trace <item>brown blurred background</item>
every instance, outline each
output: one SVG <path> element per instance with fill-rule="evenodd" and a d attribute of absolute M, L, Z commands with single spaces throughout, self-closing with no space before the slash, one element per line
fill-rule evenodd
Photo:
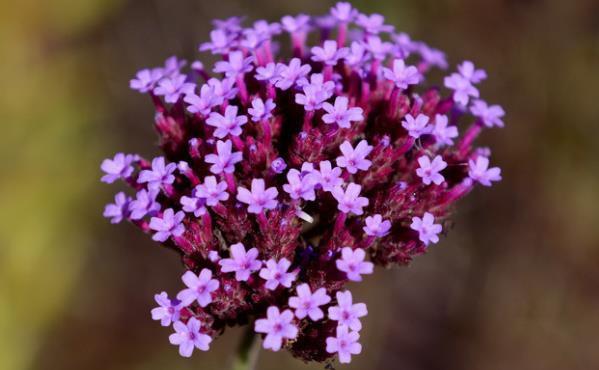
<path fill-rule="evenodd" d="M 383 13 L 397 28 L 446 51 L 452 66 L 467 58 L 488 70 L 490 77 L 482 86 L 483 97 L 506 108 L 506 129 L 486 131 L 482 142 L 492 147 L 494 162 L 503 168 L 504 181 L 491 189 L 478 189 L 460 205 L 451 234 L 408 268 L 382 271 L 351 289 L 357 298 L 370 304 L 363 334 L 364 352 L 346 369 L 467 370 L 599 369 L 599 210 L 599 2 L 591 0 L 375 0 L 353 2 L 361 11 Z M 3 1 L 0 16 L 0 122 L 2 129 L 0 194 L 0 370 L 45 369 L 226 369 L 240 332 L 232 329 L 215 343 L 211 352 L 183 360 L 168 342 L 169 331 L 149 319 L 155 291 L 178 289 L 180 268 L 177 258 L 128 225 L 111 226 L 100 214 L 119 187 L 100 185 L 99 162 L 117 151 L 156 154 L 152 107 L 147 98 L 128 90 L 128 81 L 138 68 L 157 65 L 172 54 L 195 59 L 197 43 L 207 38 L 211 19 L 236 15 L 277 20 L 285 13 L 325 13 L 332 1 L 218 0 L 52 0 Z M 305 365 L 285 353 L 262 353 L 258 369 L 322 369 L 322 364 Z"/>

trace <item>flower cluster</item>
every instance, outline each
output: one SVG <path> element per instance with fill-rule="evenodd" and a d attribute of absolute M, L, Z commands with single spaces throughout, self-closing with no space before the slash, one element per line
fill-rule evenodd
<path fill-rule="evenodd" d="M 204 351 L 227 326 L 250 324 L 263 338 L 263 347 L 275 351 L 285 348 L 301 360 L 324 361 L 336 355 L 343 364 L 361 352 L 359 334 L 367 309 L 364 303 L 354 303 L 346 282 L 358 282 L 373 271 L 374 265 L 405 265 L 439 239 L 455 202 L 469 193 L 477 183 L 486 187 L 501 179 L 500 168 L 490 166 L 489 150 L 472 147 L 475 139 L 484 128 L 503 127 L 503 108 L 481 101 L 477 85 L 488 76 L 467 60 L 445 78 L 441 87 L 430 84 L 428 73 L 432 68 L 447 69 L 445 54 L 394 30 L 380 14 L 363 15 L 347 3 L 338 3 L 324 17 L 284 16 L 279 24 L 261 20 L 244 29 L 238 17 L 217 21 L 208 41 L 199 47 L 222 58 L 210 69 L 197 60 L 186 70 L 187 63 L 171 56 L 162 67 L 140 70 L 130 84 L 131 88 L 149 96 L 156 110 L 155 126 L 164 155 L 150 160 L 134 155 L 120 153 L 102 163 L 103 182 L 125 181 L 137 193 L 132 197 L 120 191 L 104 213 L 114 224 L 126 219 L 181 256 L 185 269 L 181 279 L 186 287 L 170 299 L 165 291 L 155 296 L 158 307 L 152 310 L 152 318 L 175 330 L 170 339 L 183 356 L 190 356 L 195 348 Z M 290 37 L 290 56 L 278 55 L 278 37 Z M 320 37 L 318 44 L 310 47 L 306 43 L 310 32 Z"/>

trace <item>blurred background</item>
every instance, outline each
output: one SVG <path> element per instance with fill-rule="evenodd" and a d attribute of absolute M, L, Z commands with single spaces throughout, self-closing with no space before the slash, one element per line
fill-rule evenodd
<path fill-rule="evenodd" d="M 368 303 L 370 312 L 362 332 L 364 351 L 345 369 L 474 370 L 516 369 L 543 370 L 599 368 L 599 98 L 599 2 L 592 0 L 365 0 L 353 2 L 363 12 L 380 12 L 397 28 L 446 51 L 452 66 L 468 58 L 488 71 L 490 77 L 482 86 L 483 97 L 506 108 L 506 129 L 486 131 L 481 142 L 492 147 L 494 162 L 502 167 L 505 180 L 489 190 L 477 189 L 457 210 L 454 228 L 446 238 L 407 268 L 380 271 L 352 289 L 359 300 Z M 195 59 L 197 43 L 207 39 L 211 19 L 236 15 L 277 20 L 286 13 L 325 13 L 333 1 L 205 0 L 24 0 L 3 2 L 0 14 L 0 123 L 4 139 L 0 150 L 0 370 L 45 369 L 222 369 L 228 366 L 240 332 L 232 329 L 214 343 L 213 350 L 184 360 L 168 342 L 169 331 L 149 319 L 153 293 L 178 288 L 180 268 L 179 259 L 127 224 L 112 226 L 101 216 L 104 205 L 119 188 L 100 184 L 99 161 L 119 151 L 156 155 L 152 105 L 147 98 L 128 89 L 128 80 L 142 67 L 160 65 L 170 54 Z M 257 369 L 322 369 L 324 365 L 305 365 L 285 353 L 262 352 Z"/>

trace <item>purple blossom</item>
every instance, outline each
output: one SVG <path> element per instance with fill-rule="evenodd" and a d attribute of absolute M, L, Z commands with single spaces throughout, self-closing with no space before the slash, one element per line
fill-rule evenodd
<path fill-rule="evenodd" d="M 156 294 L 154 298 L 159 307 L 153 308 L 151 311 L 151 315 L 153 320 L 160 320 L 162 326 L 170 326 L 172 322 L 177 322 L 180 317 L 180 311 L 184 306 L 180 300 L 176 299 L 169 299 L 166 292 L 161 292 L 160 294 Z"/>
<path fill-rule="evenodd" d="M 298 332 L 298 328 L 293 322 L 294 316 L 291 310 L 285 310 L 281 313 L 276 306 L 270 306 L 267 310 L 267 317 L 264 319 L 258 319 L 255 323 L 255 331 L 258 333 L 262 333 L 266 334 L 264 339 L 263 346 L 266 349 L 270 349 L 277 352 L 282 346 L 283 339 L 296 339 Z"/>
<path fill-rule="evenodd" d="M 372 15 L 359 14 L 357 19 L 356 24 L 364 28 L 367 33 L 373 34 L 377 34 L 381 32 L 392 32 L 394 28 L 393 26 L 384 24 L 384 17 L 379 14 L 370 14 Z"/>
<path fill-rule="evenodd" d="M 417 44 L 416 51 L 420 54 L 422 58 L 425 63 L 432 66 L 436 66 L 442 69 L 447 69 L 448 65 L 445 54 L 441 51 L 430 47 L 424 43 L 420 42 Z"/>
<path fill-rule="evenodd" d="M 154 216 L 153 215 L 161 210 L 161 206 L 156 200 L 158 193 L 158 189 L 142 189 L 137 192 L 135 200 L 132 200 L 129 206 L 129 209 L 131 213 L 130 218 L 133 220 L 139 220 L 148 215 Z"/>
<path fill-rule="evenodd" d="M 366 48 L 364 44 L 360 42 L 354 41 L 351 45 L 348 53 L 345 57 L 345 63 L 349 66 L 353 68 L 357 68 L 362 66 L 366 59 Z"/>
<path fill-rule="evenodd" d="M 225 181 L 217 182 L 216 177 L 212 176 L 208 176 L 204 179 L 204 183 L 199 185 L 195 187 L 196 195 L 201 198 L 204 198 L 206 205 L 211 206 L 216 206 L 219 202 L 229 200 L 229 195 L 226 190 L 227 188 L 227 184 Z"/>
<path fill-rule="evenodd" d="M 262 67 L 258 67 L 256 70 L 255 78 L 260 81 L 267 81 L 272 84 L 274 84 L 278 81 L 280 77 L 280 73 L 283 68 L 286 68 L 286 66 L 282 64 L 276 64 L 271 62 L 266 65 Z"/>
<path fill-rule="evenodd" d="M 364 232 L 368 235 L 378 237 L 383 237 L 389 234 L 391 227 L 391 222 L 388 220 L 384 220 L 380 214 L 374 214 L 376 215 L 365 217 L 365 225 L 363 228 Z"/>
<path fill-rule="evenodd" d="M 419 113 L 415 119 L 411 114 L 407 114 L 403 122 L 402 121 L 402 126 L 408 131 L 408 135 L 416 139 L 420 137 L 421 135 L 426 134 L 428 130 L 427 125 L 429 121 L 429 117 Z"/>
<path fill-rule="evenodd" d="M 375 59 L 380 60 L 384 60 L 391 51 L 393 47 L 391 43 L 387 42 L 383 42 L 380 37 L 372 35 L 367 37 L 366 44 L 366 48 L 372 55 Z M 407 72 L 412 72 L 411 68 L 409 67 L 398 74 L 395 67 L 393 71 L 390 71 L 393 77 L 394 78 L 384 77 L 393 81 L 397 84 L 396 79 L 397 81 L 398 77 L 404 75 L 403 80 L 412 80 L 415 78 L 417 81 L 414 83 L 418 83 L 419 79 L 419 75 L 416 70 L 415 77 L 409 76 Z"/>
<path fill-rule="evenodd" d="M 101 179 L 102 182 L 110 184 L 119 179 L 128 179 L 134 171 L 133 163 L 137 161 L 137 156 L 128 154 L 118 153 L 111 159 L 104 159 L 101 165 L 101 169 L 105 174 Z"/>
<path fill-rule="evenodd" d="M 339 326 L 346 326 L 350 329 L 356 331 L 360 331 L 362 327 L 360 320 L 360 318 L 367 315 L 367 306 L 363 303 L 359 303 L 353 304 L 352 299 L 352 295 L 350 291 L 336 292 L 337 306 L 328 307 L 328 317 L 332 320 L 337 321 Z"/>
<path fill-rule="evenodd" d="M 337 42 L 333 40 L 325 40 L 322 47 L 318 46 L 313 47 L 311 51 L 313 55 L 311 59 L 317 62 L 321 62 L 327 65 L 333 66 L 337 64 L 338 60 L 344 58 L 349 52 L 347 48 L 338 48 Z"/>
<path fill-rule="evenodd" d="M 283 185 L 283 190 L 288 193 L 291 198 L 295 200 L 299 199 L 303 199 L 307 201 L 314 201 L 316 198 L 314 188 L 316 184 L 315 180 L 313 176 L 306 176 L 302 177 L 300 172 L 295 169 L 290 169 L 287 174 L 288 183 Z"/>
<path fill-rule="evenodd" d="M 198 196 L 197 191 L 194 189 L 192 192 L 191 197 L 187 196 L 182 196 L 179 201 L 182 206 L 183 211 L 189 213 L 193 213 L 195 217 L 199 217 L 203 215 L 207 212 L 205 205 L 206 205 L 206 199 L 202 197 Z"/>
<path fill-rule="evenodd" d="M 446 168 L 447 164 L 440 155 L 435 156 L 432 162 L 426 154 L 418 158 L 419 167 L 416 171 L 417 176 L 422 177 L 422 182 L 426 185 L 430 185 L 432 181 L 433 184 L 439 185 L 445 181 L 444 177 L 439 172 Z"/>
<path fill-rule="evenodd" d="M 323 122 L 330 124 L 335 123 L 342 128 L 349 128 L 352 121 L 357 122 L 364 120 L 363 113 L 363 109 L 359 107 L 348 108 L 348 98 L 343 96 L 337 96 L 333 105 L 327 102 L 323 103 L 323 108 L 327 113 L 322 116 Z"/>
<path fill-rule="evenodd" d="M 185 228 L 182 222 L 185 216 L 184 212 L 179 211 L 175 214 L 172 208 L 168 208 L 163 213 L 162 217 L 152 217 L 149 224 L 149 229 L 156 231 L 152 238 L 154 241 L 164 242 L 172 236 L 177 237 L 181 236 L 184 232 Z"/>
<path fill-rule="evenodd" d="M 321 161 L 319 164 L 319 170 L 314 172 L 317 183 L 321 186 L 323 190 L 328 192 L 332 191 L 336 187 L 342 185 L 344 181 L 341 177 L 342 173 L 342 169 L 338 167 L 332 168 L 331 161 Z"/>
<path fill-rule="evenodd" d="M 171 184 L 175 181 L 175 177 L 173 174 L 177 168 L 177 163 L 172 163 L 166 164 L 163 156 L 157 157 L 152 160 L 152 170 L 142 170 L 139 175 L 137 182 L 141 184 L 144 183 L 148 183 L 148 188 L 158 188 L 163 185 Z"/>
<path fill-rule="evenodd" d="M 328 337 L 326 340 L 326 351 L 329 353 L 337 353 L 339 358 L 339 363 L 351 363 L 351 355 L 357 355 L 361 353 L 362 347 L 358 341 L 360 336 L 358 332 L 354 331 L 349 331 L 347 326 L 342 325 L 337 327 L 336 332 L 336 337 Z"/>
<path fill-rule="evenodd" d="M 254 60 L 254 56 L 245 57 L 241 51 L 233 51 L 228 54 L 228 60 L 216 62 L 214 69 L 214 72 L 219 73 L 224 73 L 227 77 L 234 78 L 241 74 L 243 74 L 251 71 L 253 68 L 252 64 Z"/>
<path fill-rule="evenodd" d="M 259 20 L 253 23 L 253 30 L 259 38 L 261 40 L 268 40 L 272 38 L 272 36 L 276 35 L 281 33 L 281 25 L 275 22 L 271 23 L 264 20 Z"/>
<path fill-rule="evenodd" d="M 252 99 L 252 107 L 248 109 L 248 112 L 251 116 L 252 121 L 257 122 L 263 121 L 268 119 L 272 117 L 272 111 L 276 106 L 272 99 L 268 99 L 265 101 L 259 98 Z"/>
<path fill-rule="evenodd" d="M 211 89 L 215 99 L 218 103 L 215 105 L 219 105 L 226 101 L 231 100 L 237 96 L 238 90 L 235 86 L 235 79 L 231 78 L 225 78 L 221 80 L 215 78 L 211 78 L 206 82 Z"/>
<path fill-rule="evenodd" d="M 400 59 L 395 59 L 393 63 L 393 69 L 383 68 L 383 74 L 386 79 L 392 81 L 398 89 L 407 89 L 409 85 L 418 84 L 420 80 L 420 74 L 415 66 L 406 66 L 404 60 Z"/>
<path fill-rule="evenodd" d="M 498 167 L 487 168 L 489 167 L 489 158 L 483 156 L 479 156 L 474 160 L 469 160 L 468 165 L 469 167 L 468 174 L 471 179 L 478 182 L 484 186 L 491 186 L 492 182 L 496 182 L 502 180 L 501 173 L 501 169 Z"/>
<path fill-rule="evenodd" d="M 238 110 L 238 106 L 229 105 L 225 110 L 225 114 L 223 115 L 217 112 L 212 112 L 206 121 L 206 124 L 215 127 L 214 136 L 220 139 L 224 138 L 228 135 L 237 136 L 241 135 L 242 131 L 242 127 L 247 121 L 247 117 L 244 115 L 237 115 Z"/>
<path fill-rule="evenodd" d="M 289 289 L 297 277 L 297 273 L 293 272 L 288 272 L 291 262 L 285 258 L 283 258 L 277 262 L 277 261 L 273 259 L 268 260 L 265 264 L 266 266 L 260 270 L 259 276 L 266 281 L 265 288 L 269 290 L 275 290 L 280 285 Z"/>
<path fill-rule="evenodd" d="M 453 145 L 454 143 L 452 139 L 458 137 L 458 130 L 456 126 L 448 126 L 448 116 L 436 114 L 435 119 L 435 124 L 430 133 L 435 137 L 437 144 L 442 145 Z"/>
<path fill-rule="evenodd" d="M 314 111 L 320 109 L 325 101 L 330 97 L 330 94 L 325 90 L 320 87 L 313 85 L 307 85 L 303 87 L 303 93 L 296 94 L 295 98 L 295 102 L 298 104 L 303 105 L 306 111 Z"/>
<path fill-rule="evenodd" d="M 192 92 L 184 96 L 184 102 L 188 104 L 187 109 L 190 113 L 197 113 L 201 114 L 205 116 L 209 115 L 212 109 L 216 106 L 222 104 L 222 99 L 219 99 L 215 94 L 213 88 L 205 83 L 200 89 L 200 94 L 199 96 Z"/>
<path fill-rule="evenodd" d="M 124 219 L 128 218 L 130 213 L 129 206 L 131 201 L 130 197 L 126 196 L 124 192 L 120 192 L 116 194 L 114 199 L 115 203 L 106 205 L 103 216 L 112 219 L 109 221 L 113 224 L 120 223 Z"/>
<path fill-rule="evenodd" d="M 320 306 L 328 304 L 331 300 L 330 296 L 326 294 L 326 288 L 320 288 L 313 292 L 311 290 L 308 284 L 304 283 L 297 286 L 296 291 L 297 296 L 289 297 L 289 306 L 295 309 L 295 315 L 298 319 L 302 319 L 308 316 L 313 321 L 318 321 L 324 317 L 324 312 L 318 307 Z"/>
<path fill-rule="evenodd" d="M 207 154 L 205 157 L 205 162 L 212 164 L 210 171 L 215 174 L 227 173 L 229 174 L 234 172 L 234 168 L 236 163 L 241 162 L 243 158 L 242 152 L 232 152 L 232 142 L 229 140 L 223 141 L 218 140 L 216 144 L 217 154 Z"/>
<path fill-rule="evenodd" d="M 177 299 L 181 301 L 186 307 L 196 301 L 201 307 L 205 307 L 213 301 L 211 293 L 215 291 L 219 288 L 220 284 L 218 280 L 212 278 L 212 271 L 206 268 L 205 268 L 200 271 L 199 275 L 195 275 L 192 271 L 187 271 L 183 274 L 182 279 L 183 283 L 188 287 L 180 291 L 177 295 Z"/>
<path fill-rule="evenodd" d="M 209 42 L 202 43 L 199 48 L 200 51 L 209 51 L 213 54 L 224 54 L 228 53 L 232 44 L 232 40 L 228 36 L 227 32 L 221 29 L 217 29 L 210 32 L 210 37 L 211 41 Z"/>
<path fill-rule="evenodd" d="M 237 201 L 248 204 L 248 212 L 256 214 L 262 213 L 266 209 L 275 209 L 278 203 L 277 199 L 278 193 L 277 188 L 271 187 L 265 190 L 265 183 L 263 179 L 253 179 L 251 185 L 251 191 L 243 187 L 238 187 Z"/>
<path fill-rule="evenodd" d="M 330 11 L 331 16 L 335 18 L 339 23 L 348 23 L 354 20 L 358 14 L 357 10 L 353 8 L 351 4 L 347 2 L 338 2 Z"/>
<path fill-rule="evenodd" d="M 216 29 L 222 30 L 230 34 L 234 34 L 239 33 L 242 29 L 242 24 L 244 17 L 237 16 L 233 16 L 225 19 L 216 19 L 212 21 L 212 23 Z"/>
<path fill-rule="evenodd" d="M 196 348 L 202 351 L 208 351 L 212 338 L 206 334 L 200 333 L 201 323 L 194 317 L 190 317 L 186 325 L 180 321 L 175 322 L 173 326 L 175 332 L 168 337 L 171 344 L 179 346 L 179 354 L 184 357 L 190 357 L 195 347 Z"/>
<path fill-rule="evenodd" d="M 274 159 L 271 164 L 271 168 L 275 173 L 279 174 L 283 173 L 286 168 L 287 168 L 287 164 L 286 164 L 284 159 L 280 157 L 279 157 L 275 159 Z"/>
<path fill-rule="evenodd" d="M 442 226 L 439 224 L 434 224 L 434 217 L 430 212 L 425 212 L 422 218 L 418 217 L 412 217 L 412 223 L 410 226 L 411 229 L 417 231 L 419 234 L 419 238 L 425 245 L 429 245 L 429 243 L 437 243 L 439 240 L 438 234 L 442 231 Z"/>
<path fill-rule="evenodd" d="M 174 75 L 172 76 L 163 78 L 154 89 L 154 94 L 160 96 L 164 96 L 165 101 L 168 103 L 176 103 L 179 99 L 181 95 L 189 94 L 193 92 L 196 86 L 194 83 L 185 82 L 188 76 L 184 75 Z"/>
<path fill-rule="evenodd" d="M 454 91 L 453 96 L 453 100 L 461 105 L 466 106 L 471 96 L 477 98 L 479 97 L 479 91 L 473 86 L 469 80 L 465 78 L 461 75 L 457 73 L 454 73 L 444 79 L 444 86 Z"/>
<path fill-rule="evenodd" d="M 263 262 L 257 259 L 258 255 L 258 249 L 252 248 L 246 252 L 244 245 L 241 243 L 237 243 L 230 246 L 230 254 L 231 258 L 222 259 L 218 262 L 221 267 L 221 271 L 225 273 L 230 272 L 235 272 L 235 279 L 238 281 L 247 281 L 249 278 L 251 273 L 260 269 Z"/>
<path fill-rule="evenodd" d="M 358 215 L 364 214 L 362 208 L 368 205 L 369 201 L 367 198 L 359 196 L 362 187 L 360 185 L 353 183 L 349 183 L 345 192 L 341 186 L 337 186 L 333 188 L 331 192 L 333 196 L 338 202 L 338 208 L 341 212 L 346 213 L 352 213 Z"/>
<path fill-rule="evenodd" d="M 472 84 L 476 84 L 482 81 L 487 78 L 486 72 L 482 69 L 476 69 L 474 65 L 471 61 L 465 61 L 460 65 L 458 67 L 458 71 L 465 79 L 469 80 Z"/>
<path fill-rule="evenodd" d="M 361 140 L 354 149 L 349 141 L 344 141 L 339 147 L 343 156 L 337 157 L 336 162 L 339 167 L 345 168 L 349 173 L 354 174 L 360 170 L 365 171 L 369 169 L 372 163 L 371 161 L 366 159 L 369 154 L 373 150 L 373 146 L 370 146 L 366 140 Z"/>
<path fill-rule="evenodd" d="M 493 105 L 489 106 L 485 101 L 481 100 L 474 100 L 472 105 L 470 109 L 473 115 L 481 119 L 484 125 L 490 128 L 495 126 L 500 127 L 504 127 L 504 123 L 502 118 L 505 114 L 505 112 L 501 106 L 497 105 Z"/>
<path fill-rule="evenodd" d="M 341 258 L 336 261 L 336 266 L 338 270 L 346 273 L 348 280 L 358 282 L 363 280 L 361 275 L 368 274 L 372 274 L 374 266 L 371 262 L 364 261 L 365 257 L 365 251 L 362 249 L 357 249 L 353 250 L 349 247 L 344 247 L 341 251 Z"/>
<path fill-rule="evenodd" d="M 275 84 L 276 87 L 282 90 L 286 90 L 295 84 L 297 80 L 306 76 L 311 70 L 311 66 L 307 64 L 302 65 L 300 58 L 293 58 L 289 63 L 289 65 L 281 64 L 278 65 L 279 71 L 278 78 Z"/>
<path fill-rule="evenodd" d="M 163 78 L 164 74 L 162 68 L 156 68 L 152 69 L 144 69 L 137 72 L 135 78 L 130 80 L 130 84 L 129 85 L 131 89 L 139 91 L 141 93 L 146 93 L 153 90 L 159 80 Z"/>
<path fill-rule="evenodd" d="M 307 32 L 309 28 L 310 17 L 304 14 L 300 14 L 294 17 L 292 16 L 286 16 L 282 17 L 281 21 L 281 25 L 283 29 L 287 32 L 292 33 L 298 33 Z"/>

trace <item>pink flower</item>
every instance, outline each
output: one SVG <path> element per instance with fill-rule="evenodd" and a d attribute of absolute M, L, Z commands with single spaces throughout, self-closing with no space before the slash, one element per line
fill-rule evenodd
<path fill-rule="evenodd" d="M 403 59 L 395 59 L 393 63 L 393 69 L 383 68 L 383 74 L 386 79 L 392 81 L 398 89 L 407 89 L 408 85 L 418 84 L 420 80 L 420 75 L 417 68 L 414 66 L 406 66 Z"/>
<path fill-rule="evenodd" d="M 200 333 L 201 322 L 192 316 L 185 325 L 182 321 L 175 322 L 173 326 L 176 332 L 169 336 L 169 340 L 171 344 L 179 346 L 179 354 L 184 357 L 190 357 L 195 347 L 196 348 L 203 351 L 208 351 L 212 338 L 205 334 Z"/>
<path fill-rule="evenodd" d="M 324 313 L 319 307 L 330 302 L 331 298 L 327 294 L 325 288 L 319 288 L 313 294 L 308 284 L 304 283 L 296 287 L 296 292 L 297 296 L 294 296 L 289 299 L 289 306 L 295 309 L 295 315 L 298 319 L 302 319 L 308 316 L 313 321 L 318 321 L 324 317 Z"/>
<path fill-rule="evenodd" d="M 354 183 L 349 183 L 345 192 L 341 186 L 337 186 L 333 188 L 331 192 L 333 196 L 338 202 L 338 208 L 341 212 L 346 213 L 352 213 L 358 215 L 363 215 L 363 208 L 369 204 L 369 200 L 364 197 L 360 197 L 361 186 Z"/>
<path fill-rule="evenodd" d="M 468 174 L 471 179 L 478 182 L 484 186 L 491 186 L 492 182 L 496 182 L 502 180 L 501 173 L 501 169 L 498 167 L 487 168 L 489 167 L 489 158 L 483 156 L 479 156 L 474 160 L 469 160 L 468 164 L 469 168 Z"/>
<path fill-rule="evenodd" d="M 226 76 L 232 78 L 244 73 L 249 72 L 253 69 L 253 64 L 254 56 L 244 57 L 242 51 L 233 51 L 228 54 L 228 61 L 220 61 L 215 64 L 214 72 L 221 73 L 225 73 Z"/>
<path fill-rule="evenodd" d="M 339 167 L 346 168 L 349 173 L 354 174 L 360 170 L 364 171 L 371 167 L 372 162 L 366 159 L 374 147 L 370 146 L 366 140 L 361 140 L 354 149 L 349 141 L 344 141 L 339 147 L 343 155 L 339 157 L 337 157 L 336 162 Z"/>
<path fill-rule="evenodd" d="M 351 355 L 356 355 L 361 353 L 362 347 L 358 341 L 360 336 L 358 332 L 354 331 L 349 331 L 347 326 L 342 325 L 337 327 L 336 333 L 336 337 L 328 337 L 326 340 L 326 351 L 329 353 L 337 353 L 339 358 L 339 363 L 351 363 Z"/>
<path fill-rule="evenodd" d="M 170 238 L 171 236 L 178 237 L 184 234 L 185 228 L 182 222 L 185 216 L 184 212 L 180 211 L 174 213 L 173 209 L 169 208 L 164 211 L 162 217 L 152 217 L 149 224 L 149 229 L 156 231 L 152 238 L 153 240 L 163 242 Z"/>
<path fill-rule="evenodd" d="M 277 261 L 273 259 L 266 261 L 266 266 L 260 270 L 259 276 L 266 281 L 265 286 L 268 290 L 275 290 L 280 285 L 289 289 L 297 277 L 297 273 L 293 272 L 288 272 L 291 262 L 285 258 L 283 258 L 277 262 Z"/>
<path fill-rule="evenodd" d="M 435 119 L 435 126 L 432 128 L 431 133 L 435 138 L 437 144 L 442 145 L 453 145 L 454 143 L 452 139 L 458 137 L 458 130 L 456 126 L 448 126 L 448 116 L 436 114 Z"/>
<path fill-rule="evenodd" d="M 314 170 L 314 176 L 317 182 L 322 188 L 325 191 L 332 191 L 334 188 L 343 184 L 343 180 L 341 177 L 342 173 L 342 169 L 338 167 L 332 168 L 331 161 L 321 161 L 319 164 L 319 170 Z"/>
<path fill-rule="evenodd" d="M 439 224 L 434 224 L 434 217 L 430 212 L 425 212 L 422 218 L 418 217 L 412 217 L 412 223 L 410 226 L 411 229 L 417 231 L 419 234 L 419 238 L 425 245 L 429 245 L 429 243 L 437 243 L 439 240 L 438 234 L 442 231 L 442 226 Z"/>
<path fill-rule="evenodd" d="M 180 300 L 176 299 L 169 299 L 166 292 L 162 292 L 154 296 L 155 301 L 159 304 L 159 307 L 154 308 L 151 310 L 152 320 L 160 320 L 162 326 L 169 326 L 173 322 L 178 321 L 180 316 L 180 310 L 185 306 Z"/>
<path fill-rule="evenodd" d="M 362 228 L 367 235 L 373 236 L 380 237 L 386 236 L 389 232 L 391 228 L 391 222 L 387 220 L 383 220 L 381 214 L 374 214 L 376 215 L 366 217 L 365 222 L 366 225 Z"/>
<path fill-rule="evenodd" d="M 193 301 L 197 301 L 200 307 L 205 307 L 212 302 L 212 297 L 211 293 L 215 291 L 219 288 L 220 284 L 218 280 L 212 278 L 212 271 L 206 268 L 201 270 L 200 274 L 196 276 L 193 272 L 189 271 L 183 274 L 182 279 L 183 283 L 189 288 L 183 290 L 178 293 L 177 298 L 186 306 L 190 305 Z"/>
<path fill-rule="evenodd" d="M 265 183 L 263 179 L 253 179 L 251 185 L 251 191 L 243 187 L 238 187 L 237 201 L 248 204 L 248 213 L 260 214 L 265 209 L 275 209 L 278 203 L 277 201 L 278 191 L 275 187 L 271 187 L 265 190 Z"/>
<path fill-rule="evenodd" d="M 474 100 L 472 105 L 470 109 L 472 114 L 477 117 L 480 118 L 484 125 L 490 128 L 495 126 L 498 127 L 504 127 L 504 123 L 502 118 L 505 114 L 505 112 L 501 106 L 497 105 L 493 105 L 489 106 L 485 101 L 481 100 Z"/>
<path fill-rule="evenodd" d="M 322 116 L 323 122 L 330 124 L 335 123 L 342 128 L 349 128 L 352 121 L 356 122 L 364 120 L 363 113 L 363 109 L 359 107 L 348 108 L 348 98 L 343 96 L 337 96 L 333 105 L 327 102 L 323 103 L 323 108 L 327 113 Z"/>
<path fill-rule="evenodd" d="M 435 156 L 435 157 L 431 162 L 428 156 L 425 155 L 418 158 L 419 167 L 416 171 L 417 176 L 422 177 L 422 182 L 426 185 L 430 185 L 432 181 L 433 184 L 439 185 L 445 181 L 444 177 L 439 172 L 446 168 L 447 164 L 440 155 Z"/>
<path fill-rule="evenodd" d="M 402 122 L 402 126 L 407 130 L 410 136 L 416 139 L 422 135 L 428 133 L 427 125 L 429 121 L 428 117 L 420 113 L 415 119 L 411 114 L 407 114 L 404 121 Z"/>
<path fill-rule="evenodd" d="M 206 124 L 215 127 L 214 136 L 220 139 L 224 138 L 228 135 L 235 136 L 241 135 L 242 131 L 242 126 L 247 123 L 247 117 L 243 115 L 237 116 L 238 107 L 229 104 L 225 110 L 224 116 L 217 112 L 212 112 L 206 121 Z"/>
<path fill-rule="evenodd" d="M 341 258 L 336 261 L 336 266 L 338 270 L 346 273 L 348 279 L 352 281 L 362 281 L 362 275 L 367 274 L 372 274 L 374 266 L 371 262 L 364 261 L 365 257 L 365 251 L 362 249 L 357 249 L 353 250 L 349 247 L 344 247 L 341 252 Z"/>
<path fill-rule="evenodd" d="M 476 84 L 482 81 L 487 78 L 486 72 L 482 69 L 476 69 L 474 65 L 471 61 L 465 61 L 458 66 L 458 70 L 461 75 L 472 83 Z"/>
<path fill-rule="evenodd" d="M 255 323 L 255 331 L 258 333 L 263 333 L 267 335 L 264 339 L 263 346 L 266 349 L 270 349 L 277 352 L 282 346 L 283 339 L 295 339 L 298 333 L 297 327 L 293 322 L 294 316 L 291 310 L 285 310 L 281 313 L 276 306 L 270 306 L 267 310 L 267 317 L 264 319 L 258 319 Z"/>
<path fill-rule="evenodd" d="M 318 46 L 313 47 L 311 51 L 313 55 L 311 59 L 317 62 L 322 62 L 327 65 L 333 66 L 337 64 L 338 60 L 343 58 L 349 53 L 347 48 L 338 48 L 337 42 L 332 40 L 325 40 L 322 47 Z"/>
<path fill-rule="evenodd" d="M 244 245 L 241 243 L 231 244 L 230 251 L 231 258 L 222 259 L 218 262 L 221 267 L 221 272 L 235 272 L 235 277 L 237 281 L 247 281 L 249 278 L 251 273 L 260 269 L 262 262 L 257 259 L 259 251 L 255 248 L 252 248 L 246 252 Z"/>
<path fill-rule="evenodd" d="M 471 96 L 477 98 L 479 97 L 479 91 L 471 84 L 470 80 L 466 79 L 461 75 L 457 73 L 454 73 L 444 79 L 444 86 L 450 89 L 454 90 L 453 99 L 456 103 L 466 106 Z"/>
<path fill-rule="evenodd" d="M 287 174 L 288 183 L 283 185 L 284 191 L 288 193 L 292 200 L 303 199 L 309 201 L 315 200 L 315 195 L 314 188 L 316 183 L 314 177 L 315 176 L 301 176 L 301 174 L 298 170 L 294 169 L 290 169 Z"/>
<path fill-rule="evenodd" d="M 204 159 L 206 163 L 211 163 L 210 171 L 215 174 L 228 173 L 233 173 L 235 164 L 243 160 L 242 152 L 232 152 L 232 142 L 229 140 L 223 141 L 218 140 L 216 144 L 217 154 L 207 154 Z"/>
<path fill-rule="evenodd" d="M 225 201 L 230 197 L 226 190 L 227 189 L 227 185 L 225 181 L 217 182 L 216 177 L 212 176 L 208 176 L 204 179 L 204 183 L 199 185 L 195 188 L 197 196 L 205 199 L 206 205 L 211 206 L 216 206 L 220 201 Z"/>
<path fill-rule="evenodd" d="M 356 331 L 361 331 L 362 325 L 359 318 L 367 315 L 367 309 L 365 303 L 360 303 L 352 304 L 352 295 L 350 291 L 336 292 L 337 306 L 328 307 L 328 315 L 331 320 L 337 321 L 339 326 L 346 326 L 350 329 Z"/>

